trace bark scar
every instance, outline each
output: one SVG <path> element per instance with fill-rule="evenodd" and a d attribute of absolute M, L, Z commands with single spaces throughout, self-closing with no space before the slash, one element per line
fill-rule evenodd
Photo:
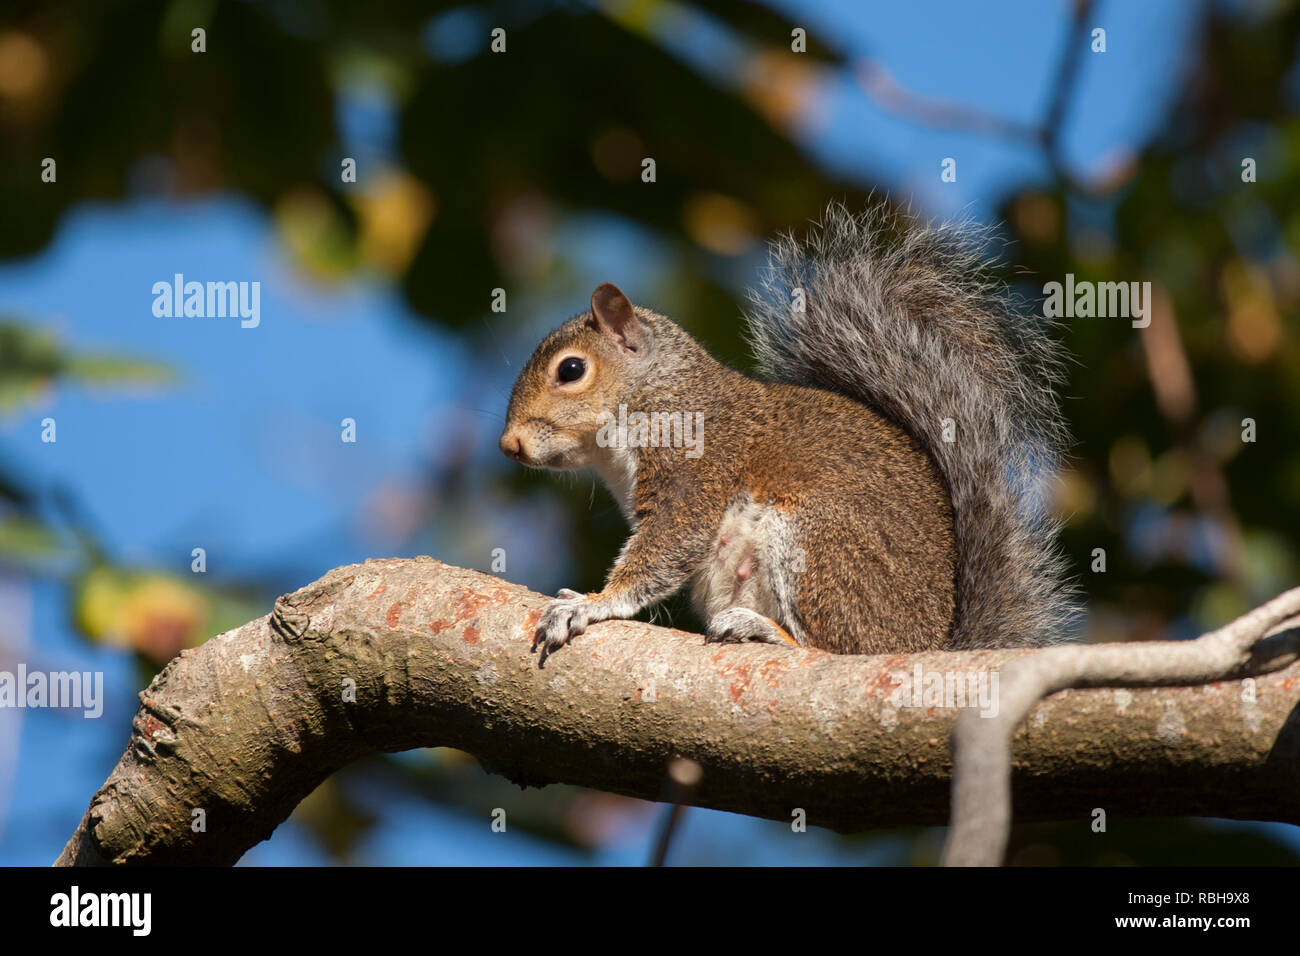
<path fill-rule="evenodd" d="M 181 719 L 180 710 L 162 703 L 142 692 L 140 696 L 141 708 L 133 719 L 132 745 L 138 757 L 142 760 L 151 762 L 159 756 L 164 756 L 175 751 L 177 736 L 175 728 Z"/>
<path fill-rule="evenodd" d="M 310 620 L 307 614 L 297 609 L 290 601 L 290 595 L 279 597 L 275 603 L 270 620 L 273 630 L 278 634 L 288 643 L 297 643 L 303 638 L 308 628 Z"/>

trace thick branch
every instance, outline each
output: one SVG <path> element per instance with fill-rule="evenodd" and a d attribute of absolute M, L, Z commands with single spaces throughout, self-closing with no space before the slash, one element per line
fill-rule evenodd
<path fill-rule="evenodd" d="M 946 822 L 949 793 L 949 734 L 956 710 L 895 693 L 916 672 L 991 673 L 1027 651 L 936 653 L 866 658 L 759 645 L 705 645 L 701 637 L 633 621 L 598 624 L 538 669 L 530 634 L 547 599 L 495 578 L 421 558 L 377 561 L 336 569 L 314 584 L 278 600 L 273 614 L 216 637 L 173 661 L 142 695 L 130 744 L 60 857 L 58 863 L 231 863 L 269 834 L 327 775 L 367 753 L 446 745 L 473 753 L 487 766 L 523 783 L 568 782 L 649 799 L 661 797 L 670 758 L 687 755 L 703 768 L 693 804 L 788 821 L 802 807 L 809 822 L 842 830 Z M 1019 819 L 1086 818 L 1098 804 L 1114 815 L 1210 815 L 1300 822 L 1300 791 L 1295 780 L 1300 725 L 1289 718 L 1300 694 L 1300 664 L 1256 680 L 1255 702 L 1246 704 L 1236 683 L 1186 689 L 1068 691 L 1038 704 L 1014 739 L 1016 808 Z M 195 810 L 204 810 L 205 831 L 194 832 Z"/>

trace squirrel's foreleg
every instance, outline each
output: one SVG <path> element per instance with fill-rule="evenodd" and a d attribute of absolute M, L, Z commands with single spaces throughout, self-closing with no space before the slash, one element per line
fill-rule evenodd
<path fill-rule="evenodd" d="M 606 620 L 630 618 L 644 608 L 668 597 L 681 588 L 691 575 L 700 555 L 707 547 L 707 535 L 683 530 L 671 517 L 647 518 L 626 543 L 602 591 L 585 595 L 565 588 L 545 609 L 536 629 L 533 647 L 542 649 L 540 663 L 591 624 Z"/>

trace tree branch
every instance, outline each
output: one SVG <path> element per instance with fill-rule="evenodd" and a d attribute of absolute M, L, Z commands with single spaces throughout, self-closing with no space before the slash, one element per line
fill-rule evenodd
<path fill-rule="evenodd" d="M 867 658 L 761 645 L 705 645 L 701 637 L 634 621 L 597 624 L 539 669 L 530 636 L 547 598 L 495 578 L 421 558 L 346 566 L 277 601 L 273 613 L 215 638 L 175 659 L 142 694 L 129 745 L 57 861 L 61 864 L 230 864 L 270 833 L 325 777 L 364 754 L 432 746 L 459 747 L 519 783 L 567 782 L 653 800 L 662 797 L 670 759 L 686 755 L 703 769 L 690 803 L 785 821 L 801 808 L 811 823 L 845 831 L 946 821 L 949 795 L 949 734 L 956 711 L 903 693 L 916 673 L 993 674 L 1026 651 L 939 652 Z M 1119 815 L 1212 815 L 1300 822 L 1300 791 L 1294 780 L 1300 725 L 1289 717 L 1300 693 L 1300 664 L 1257 680 L 1256 702 L 1246 708 L 1235 685 L 1136 691 L 1067 691 L 1037 705 L 1015 739 L 1017 813 L 1022 820 L 1086 817 L 1098 803 Z"/>

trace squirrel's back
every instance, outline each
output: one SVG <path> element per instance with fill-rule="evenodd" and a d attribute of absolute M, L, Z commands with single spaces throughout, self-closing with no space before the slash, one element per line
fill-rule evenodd
<path fill-rule="evenodd" d="M 754 295 L 747 321 L 757 360 L 770 380 L 825 388 L 866 404 L 914 439 L 935 464 L 951 498 L 956 580 L 952 648 L 1041 645 L 1066 639 L 1075 614 L 1043 489 L 1060 459 L 1064 433 L 1052 386 L 1059 374 L 1057 352 L 1042 328 L 1018 313 L 1001 287 L 989 279 L 975 246 L 983 231 L 960 225 L 930 226 L 905 215 L 876 210 L 857 217 L 834 205 L 802 243 L 789 237 L 774 242 L 764 280 Z"/>

